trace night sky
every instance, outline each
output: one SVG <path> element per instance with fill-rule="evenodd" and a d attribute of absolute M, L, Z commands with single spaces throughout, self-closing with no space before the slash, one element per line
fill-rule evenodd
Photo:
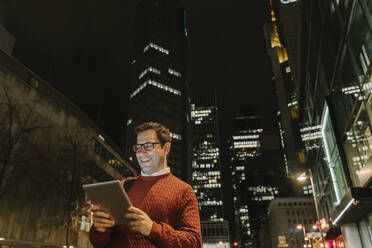
<path fill-rule="evenodd" d="M 115 0 L 108 1 L 90 0 L 32 0 L 26 1 L 4 0 L 6 17 L 4 24 L 17 40 L 13 55 L 44 79 L 76 103 L 89 115 L 121 146 L 125 129 L 127 105 L 129 90 L 129 64 L 134 55 L 135 19 L 135 11 L 136 1 L 132 0 L 123 1 Z M 191 86 L 194 92 L 217 91 L 219 105 L 223 140 L 229 135 L 231 115 L 243 109 L 260 111 L 264 117 L 264 130 L 271 134 L 277 124 L 273 121 L 277 106 L 270 62 L 266 51 L 262 25 L 269 17 L 267 2 L 261 0 L 239 1 L 184 1 L 191 45 Z"/>

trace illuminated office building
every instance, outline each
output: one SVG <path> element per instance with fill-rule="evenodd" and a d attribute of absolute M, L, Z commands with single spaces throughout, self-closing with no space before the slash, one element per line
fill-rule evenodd
<path fill-rule="evenodd" d="M 371 187 L 372 177 L 371 168 L 372 142 L 371 126 L 372 114 L 371 106 L 372 98 L 371 90 L 372 28 L 372 2 L 368 0 L 344 0 L 334 1 L 328 0 L 300 1 L 290 2 L 269 0 L 272 5 L 272 22 L 265 26 L 266 38 L 271 52 L 273 64 L 282 65 L 281 56 L 282 49 L 278 42 L 286 46 L 290 69 L 298 102 L 300 130 L 306 151 L 308 163 L 312 168 L 320 220 L 319 224 L 325 234 L 326 244 L 333 247 L 370 247 L 372 236 L 370 231 L 372 227 L 372 192 Z"/>
<path fill-rule="evenodd" d="M 240 114 L 234 117 L 233 122 L 234 128 L 234 132 L 228 141 L 229 145 L 229 167 L 231 172 L 233 193 L 234 220 L 233 231 L 234 236 L 233 239 L 241 247 L 254 247 L 258 245 L 258 232 L 260 227 L 264 222 L 266 217 L 268 204 L 275 197 L 279 195 L 279 188 L 275 183 L 275 174 L 274 169 L 281 166 L 265 162 L 263 155 L 264 150 L 263 143 L 263 133 L 261 116 Z M 272 156 L 273 152 L 267 151 L 267 156 Z"/>
<path fill-rule="evenodd" d="M 192 150 L 193 155 L 192 160 L 192 185 L 198 200 L 204 246 L 207 247 L 218 244 L 222 247 L 229 247 L 229 243 L 228 222 L 224 220 L 222 181 L 221 175 L 220 154 L 220 143 L 218 117 L 218 109 L 215 94 L 211 93 L 209 94 L 198 94 L 192 96 L 191 114 L 193 135 Z"/>
<path fill-rule="evenodd" d="M 270 56 L 275 80 L 275 84 L 280 112 L 280 125 L 283 148 L 285 154 L 286 172 L 287 176 L 294 176 L 304 170 L 304 166 L 306 162 L 302 140 L 301 139 L 299 121 L 299 100 L 300 96 L 295 83 L 301 75 L 300 64 L 300 60 L 297 56 L 299 48 L 301 49 L 300 37 L 295 33 L 290 31 L 294 30 L 300 26 L 301 21 L 297 12 L 301 3 L 297 1 L 282 1 L 268 0 L 271 20 L 264 25 L 264 30 L 268 56 Z M 280 16 L 291 22 L 291 27 L 281 30 L 285 39 L 279 38 L 279 32 L 280 24 L 276 17 L 280 14 L 284 14 Z M 286 11 L 282 8 L 275 12 L 273 7 L 291 4 L 291 9 Z M 302 192 L 296 192 L 296 188 L 294 185 L 294 190 L 298 195 Z"/>
<path fill-rule="evenodd" d="M 138 125 L 150 121 L 158 122 L 164 125 L 170 129 L 172 138 L 172 147 L 168 162 L 171 168 L 173 174 L 183 179 L 187 178 L 185 174 L 186 169 L 187 153 L 185 152 L 187 139 L 186 128 L 189 119 L 186 115 L 186 103 L 187 95 L 185 77 L 185 48 L 187 31 L 186 28 L 186 13 L 178 1 L 166 0 L 143 0 L 137 2 L 136 29 L 136 54 L 132 62 L 131 69 L 131 91 L 129 97 L 129 104 L 127 126 L 127 151 L 130 157 L 135 158 L 131 147 L 136 141 L 136 136 L 133 129 Z"/>
<path fill-rule="evenodd" d="M 222 187 L 221 176 L 220 159 L 218 123 L 218 108 L 216 104 L 216 98 L 214 94 L 201 94 L 192 96 L 192 110 L 191 115 L 193 126 L 193 153 L 192 166 L 193 170 L 192 175 L 192 185 L 197 196 L 200 212 L 200 216 L 201 220 L 210 221 L 223 221 Z"/>

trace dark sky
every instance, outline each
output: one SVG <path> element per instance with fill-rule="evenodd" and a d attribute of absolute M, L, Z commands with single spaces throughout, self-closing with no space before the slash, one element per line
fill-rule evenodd
<path fill-rule="evenodd" d="M 126 116 L 126 106 L 129 93 L 129 63 L 134 54 L 133 40 L 135 35 L 134 25 L 136 0 L 52 0 L 4 0 L 7 16 L 4 24 L 17 40 L 13 55 L 79 105 L 86 112 L 120 145 L 125 128 Z M 229 127 L 231 114 L 242 109 L 258 109 L 264 115 L 264 129 L 271 133 L 276 124 L 273 120 L 276 109 L 276 98 L 273 87 L 271 67 L 266 51 L 263 30 L 263 25 L 268 15 L 268 8 L 263 0 L 216 1 L 205 0 L 201 1 L 184 1 L 188 16 L 188 25 L 191 44 L 191 83 L 193 91 L 217 91 L 221 117 L 221 126 Z M 227 132 L 221 136 L 227 136 Z"/>

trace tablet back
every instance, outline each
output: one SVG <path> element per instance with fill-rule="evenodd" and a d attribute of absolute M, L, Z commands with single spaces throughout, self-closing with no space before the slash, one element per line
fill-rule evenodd
<path fill-rule="evenodd" d="M 124 218 L 124 214 L 126 214 L 129 207 L 132 206 L 130 201 L 124 189 L 119 180 L 115 180 L 113 181 L 103 182 L 85 185 L 83 185 L 83 189 L 84 189 L 89 200 L 91 200 L 93 204 L 98 205 L 108 210 L 111 215 L 115 220 L 115 225 L 123 224 L 128 222 L 128 220 Z"/>

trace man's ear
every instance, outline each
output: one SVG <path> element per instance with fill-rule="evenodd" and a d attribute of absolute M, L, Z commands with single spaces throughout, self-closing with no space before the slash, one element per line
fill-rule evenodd
<path fill-rule="evenodd" d="M 171 144 L 170 142 L 166 142 L 164 145 L 164 149 L 166 153 L 167 156 L 170 152 Z"/>

